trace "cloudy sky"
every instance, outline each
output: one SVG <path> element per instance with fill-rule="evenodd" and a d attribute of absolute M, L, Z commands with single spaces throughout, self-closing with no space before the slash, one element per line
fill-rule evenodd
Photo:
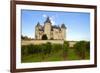
<path fill-rule="evenodd" d="M 67 27 L 66 34 L 67 37 L 65 38 L 68 40 L 76 40 L 74 41 L 83 40 L 90 40 L 90 15 L 89 13 L 71 12 L 58 12 L 54 11 L 56 12 L 52 11 L 43 11 L 27 10 L 21 10 L 21 22 L 22 28 L 21 26 L 22 30 L 22 35 L 26 36 L 25 35 L 32 38 L 35 38 L 35 27 L 38 22 L 40 22 L 41 26 L 42 24 L 43 26 L 46 19 L 48 15 L 49 16 L 52 23 L 52 25 L 57 25 L 61 26 L 61 25 L 63 22 L 66 26 Z"/>

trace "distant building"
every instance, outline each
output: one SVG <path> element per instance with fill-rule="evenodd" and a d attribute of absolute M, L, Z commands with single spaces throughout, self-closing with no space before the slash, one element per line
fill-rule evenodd
<path fill-rule="evenodd" d="M 40 40 L 42 40 L 44 36 L 45 36 L 47 40 L 65 40 L 66 38 L 66 28 L 65 24 L 60 25 L 62 26 L 52 25 L 51 21 L 49 17 L 47 17 L 46 21 L 45 21 L 43 26 L 38 22 L 35 28 L 35 39 Z"/>

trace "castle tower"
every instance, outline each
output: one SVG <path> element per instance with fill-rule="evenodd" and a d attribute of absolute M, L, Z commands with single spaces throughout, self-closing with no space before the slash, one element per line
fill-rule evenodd
<path fill-rule="evenodd" d="M 65 24 L 62 24 L 61 26 L 62 38 L 64 40 L 66 40 L 66 28 Z"/>
<path fill-rule="evenodd" d="M 46 21 L 44 23 L 44 34 L 46 34 L 47 38 L 47 39 L 51 39 L 51 22 L 49 17 L 47 17 Z"/>
<path fill-rule="evenodd" d="M 37 39 L 41 39 L 39 32 L 39 29 L 43 28 L 42 27 L 39 22 L 38 22 L 35 28 L 35 38 Z"/>

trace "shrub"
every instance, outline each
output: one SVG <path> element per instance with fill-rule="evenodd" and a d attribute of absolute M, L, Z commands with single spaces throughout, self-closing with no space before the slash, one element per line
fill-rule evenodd
<path fill-rule="evenodd" d="M 52 46 L 50 42 L 47 42 L 46 45 L 46 53 L 50 54 L 51 52 Z"/>
<path fill-rule="evenodd" d="M 74 46 L 76 53 L 83 59 L 85 59 L 85 55 L 87 54 L 85 54 L 86 52 L 86 51 L 90 49 L 89 47 L 89 43 L 88 43 L 85 41 L 81 41 L 77 42 Z"/>
<path fill-rule="evenodd" d="M 32 45 L 25 45 L 27 46 L 22 45 L 22 50 L 21 48 L 22 52 L 22 55 L 26 55 L 35 54 L 40 54 L 40 53 L 45 55 L 48 54 L 55 53 L 59 51 L 61 51 L 61 50 L 66 52 L 68 48 L 68 42 L 64 42 L 64 44 L 52 44 L 49 42 L 45 43 L 47 44 L 35 45 L 30 44 Z"/>
<path fill-rule="evenodd" d="M 86 48 L 87 52 L 90 52 L 90 42 L 86 42 Z"/>
<path fill-rule="evenodd" d="M 52 52 L 56 52 L 60 50 L 62 50 L 62 46 L 64 45 L 58 44 L 52 44 Z"/>
<path fill-rule="evenodd" d="M 27 46 L 22 46 L 21 50 L 21 54 L 24 55 L 28 55 L 28 50 Z"/>
<path fill-rule="evenodd" d="M 66 41 L 64 41 L 63 48 L 63 54 L 64 60 L 66 60 L 68 52 L 69 47 L 69 43 Z"/>

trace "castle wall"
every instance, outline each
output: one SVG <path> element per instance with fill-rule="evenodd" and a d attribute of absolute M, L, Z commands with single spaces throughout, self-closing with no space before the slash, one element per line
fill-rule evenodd
<path fill-rule="evenodd" d="M 24 45 L 35 44 L 36 45 L 45 43 L 49 42 L 55 44 L 63 44 L 65 42 L 62 40 L 22 40 L 22 43 L 20 44 Z"/>
<path fill-rule="evenodd" d="M 54 39 L 58 39 L 58 30 L 57 29 L 53 29 L 53 37 Z"/>
<path fill-rule="evenodd" d="M 46 23 L 44 26 L 44 34 L 46 34 L 49 40 L 50 38 L 51 40 L 51 24 L 50 23 Z"/>
<path fill-rule="evenodd" d="M 36 39 L 42 39 L 43 34 L 46 34 L 48 38 L 49 39 L 53 38 L 54 39 L 59 39 L 57 40 L 61 39 L 59 40 L 65 40 L 66 38 L 66 31 L 67 30 L 63 29 L 61 31 L 58 29 L 53 29 L 53 31 L 50 31 L 50 27 L 47 27 L 46 25 L 44 33 L 43 31 L 41 31 L 37 30 L 35 35 L 37 36 Z"/>
<path fill-rule="evenodd" d="M 62 35 L 62 39 L 65 40 L 66 40 L 66 30 L 62 28 L 61 27 Z"/>
<path fill-rule="evenodd" d="M 49 42 L 55 44 L 63 44 L 65 42 L 62 40 L 22 40 L 21 45 L 28 45 L 32 44 L 37 45 Z M 77 42 L 78 41 L 68 41 L 69 45 L 69 47 L 73 47 Z"/>

